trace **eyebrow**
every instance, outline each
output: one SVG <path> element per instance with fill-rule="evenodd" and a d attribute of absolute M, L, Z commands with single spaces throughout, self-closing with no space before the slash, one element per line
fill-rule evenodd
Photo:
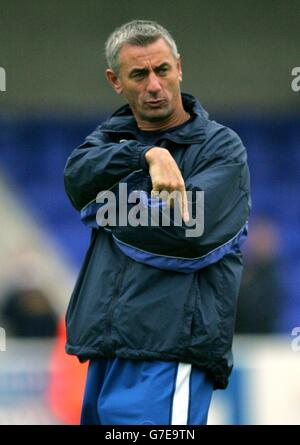
<path fill-rule="evenodd" d="M 130 77 L 132 77 L 137 74 L 141 74 L 144 75 L 148 73 L 149 71 L 149 69 L 147 68 L 133 68 L 131 72 L 129 74 Z M 158 66 L 154 68 L 155 73 L 156 72 L 164 68 L 166 68 L 170 67 L 170 64 L 168 62 L 164 62 Z"/>

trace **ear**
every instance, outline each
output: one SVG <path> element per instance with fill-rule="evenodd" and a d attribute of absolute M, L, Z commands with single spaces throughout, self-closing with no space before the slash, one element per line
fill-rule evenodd
<path fill-rule="evenodd" d="M 106 77 L 108 81 L 112 86 L 116 92 L 117 94 L 121 94 L 123 89 L 122 86 L 121 82 L 119 78 L 114 72 L 112 69 L 107 69 L 106 72 Z"/>
<path fill-rule="evenodd" d="M 181 58 L 182 57 L 178 56 L 177 61 L 177 66 L 178 74 L 180 82 L 182 82 L 182 73 Z"/>

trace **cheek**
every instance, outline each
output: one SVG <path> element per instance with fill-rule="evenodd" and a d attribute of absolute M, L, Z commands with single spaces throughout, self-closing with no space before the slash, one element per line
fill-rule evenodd
<path fill-rule="evenodd" d="M 166 86 L 166 90 L 174 97 L 177 96 L 180 91 L 180 83 L 178 78 L 173 78 L 175 79 L 170 80 Z"/>
<path fill-rule="evenodd" d="M 136 112 L 143 104 L 143 100 L 144 96 L 142 91 L 139 90 L 141 89 L 135 88 L 127 88 L 126 91 L 123 92 L 128 102 L 131 106 Z"/>
<path fill-rule="evenodd" d="M 141 94 L 141 88 L 139 87 L 135 86 L 129 89 L 129 94 L 131 98 L 138 99 Z"/>
<path fill-rule="evenodd" d="M 128 101 L 131 100 L 129 101 L 134 101 L 136 97 L 136 93 L 135 89 L 131 88 L 128 88 L 127 86 L 127 88 L 123 90 L 124 95 L 127 99 Z"/>

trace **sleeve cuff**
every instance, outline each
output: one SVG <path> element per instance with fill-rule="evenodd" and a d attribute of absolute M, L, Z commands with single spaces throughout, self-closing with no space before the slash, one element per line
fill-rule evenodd
<path fill-rule="evenodd" d="M 148 151 L 154 147 L 154 145 L 152 146 L 148 146 L 141 150 L 139 160 L 139 165 L 143 170 L 147 172 L 149 171 L 149 167 L 147 162 L 145 158 L 145 155 L 147 152 Z"/>

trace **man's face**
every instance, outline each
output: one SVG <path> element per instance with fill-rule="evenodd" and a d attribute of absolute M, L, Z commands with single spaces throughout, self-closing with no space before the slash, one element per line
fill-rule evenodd
<path fill-rule="evenodd" d="M 120 69 L 118 77 L 112 72 L 108 74 L 111 70 L 107 70 L 107 76 L 110 81 L 113 85 L 117 93 L 123 93 L 127 100 L 133 112 L 138 123 L 143 122 L 159 122 L 167 120 L 178 111 L 182 105 L 180 91 L 180 83 L 182 76 L 180 59 L 175 59 L 171 49 L 164 39 L 160 38 L 159 40 L 144 47 L 125 44 L 119 52 Z"/>

